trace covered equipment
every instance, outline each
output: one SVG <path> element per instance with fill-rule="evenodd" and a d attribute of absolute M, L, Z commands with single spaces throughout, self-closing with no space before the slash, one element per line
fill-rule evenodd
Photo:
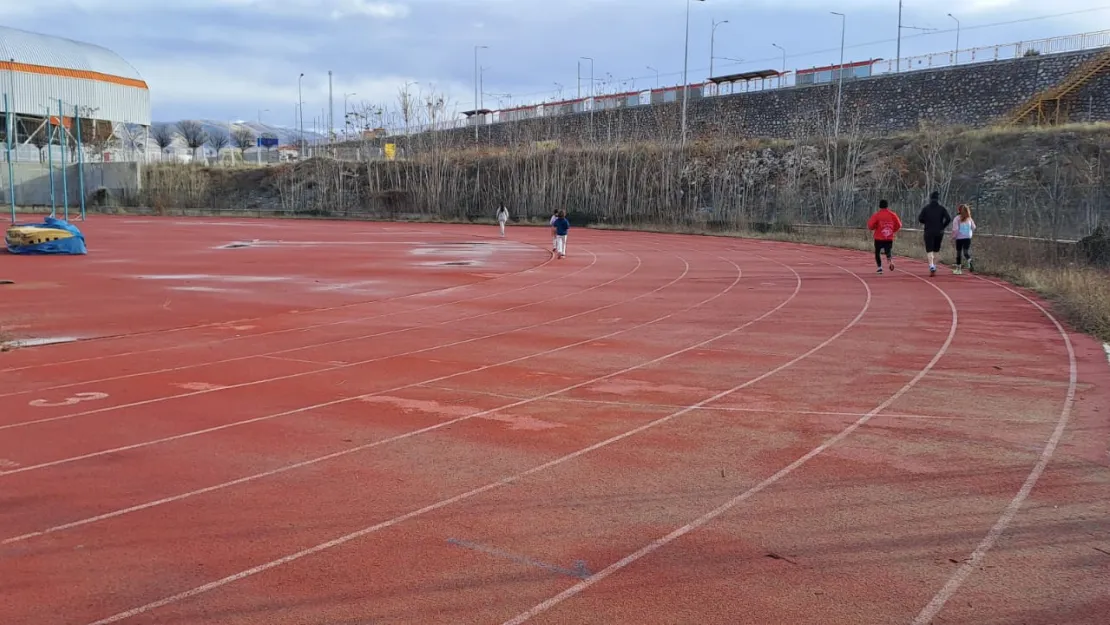
<path fill-rule="evenodd" d="M 8 251 L 15 254 L 59 254 L 80 255 L 87 254 L 85 238 L 79 229 L 66 221 L 47 216 L 41 224 L 27 225 L 12 225 L 6 232 L 6 243 Z"/>

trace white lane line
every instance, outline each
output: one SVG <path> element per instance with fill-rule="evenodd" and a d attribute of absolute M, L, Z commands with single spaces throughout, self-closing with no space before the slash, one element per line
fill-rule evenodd
<path fill-rule="evenodd" d="M 518 331 L 532 329 L 551 322 L 545 322 L 436 346 L 359 361 L 312 370 L 186 393 L 182 393 L 51 417 L 0 425 L 0 431 L 31 426 L 113 411 L 228 390 L 248 387 L 360 366 L 372 363 L 446 348 L 505 335 Z M 637 260 L 636 266 L 628 272 L 616 278 L 589 288 L 541 300 L 459 319 L 453 319 L 425 326 L 417 326 L 346 339 L 339 339 L 303 347 L 206 363 L 201 366 L 206 366 L 302 350 L 321 347 L 354 340 L 359 340 L 446 325 L 480 317 L 501 314 L 509 311 L 547 303 L 583 294 L 619 281 L 637 272 L 643 264 L 640 258 L 632 253 Z M 146 372 L 116 377 L 118 379 L 146 375 Z M 169 371 L 189 369 L 192 365 L 170 369 Z"/>
<path fill-rule="evenodd" d="M 675 419 L 698 406 L 714 401 L 767 378 L 797 363 L 835 341 L 860 321 L 871 305 L 872 295 L 869 286 L 859 276 L 840 268 L 858 279 L 865 288 L 867 296 L 864 305 L 856 317 L 835 334 L 814 348 L 784 364 L 742 384 L 722 392 L 686 408 L 618 435 L 530 469 L 460 494 L 338 538 L 183 592 L 112 616 L 89 625 L 105 625 L 127 619 L 207 592 L 268 570 L 346 543 L 374 532 L 394 526 L 408 520 L 470 498 L 499 487 L 511 484 L 531 475 L 562 464 Z M 689 347 L 682 351 L 689 351 L 715 341 L 759 320 L 756 319 L 725 334 Z M 783 306 L 785 302 L 762 316 L 768 316 Z M 799 275 L 795 293 L 800 289 L 801 280 Z"/>
<path fill-rule="evenodd" d="M 1021 487 L 999 518 L 968 558 L 964 560 L 941 589 L 914 619 L 913 625 L 928 625 L 940 612 L 948 601 L 956 594 L 963 583 L 982 562 L 1015 517 L 1030 494 L 1053 456 L 1068 424 L 1077 389 L 1078 369 L 1074 348 L 1067 331 L 1055 317 L 1037 302 L 1014 289 L 995 281 L 983 279 L 1020 297 L 1030 303 L 1051 321 L 1062 337 L 1067 351 L 1069 364 L 1069 385 L 1057 424 L 1043 449 L 1040 457 Z"/>
<path fill-rule="evenodd" d="M 478 315 L 432 324 L 425 324 L 322 342 L 300 347 L 290 348 L 231 358 L 95 379 L 4 393 L 0 394 L 0 398 L 90 385 L 158 374 L 169 373 L 261 357 L 274 356 L 310 349 L 429 328 L 497 313 L 484 313 Z M 131 354 L 140 354 L 184 348 L 193 348 L 285 333 L 300 333 L 317 329 L 402 315 L 408 315 L 444 307 L 471 303 L 538 287 L 591 269 L 598 261 L 597 255 L 588 250 L 583 250 L 593 258 L 589 264 L 568 274 L 535 283 L 481 296 L 418 308 L 413 310 L 378 314 L 304 326 L 270 331 L 235 337 L 230 337 L 186 345 L 131 352 Z M 4 371 L 13 372 L 21 369 L 10 369 Z M 24 369 L 39 367 L 35 365 Z"/>
<path fill-rule="evenodd" d="M 687 348 L 635 366 L 531 398 L 522 398 L 507 405 L 482 411 L 370 443 L 208 487 L 134 506 L 3 540 L 1 546 L 147 509 L 279 474 L 402 440 L 468 420 L 499 412 L 537 401 L 660 362 L 695 348 Z M 646 327 L 708 304 L 731 291 L 739 282 L 742 276 L 741 268 L 734 263 L 718 256 L 736 269 L 736 276 L 730 285 L 716 294 L 686 308 L 602 337 L 606 338 Z M 797 283 L 793 294 L 769 312 L 741 327 L 752 324 L 784 307 L 797 295 L 801 286 L 801 278 L 795 273 Z M 573 346 L 567 346 L 550 351 L 560 351 Z M 591 339 L 578 344 L 591 342 L 599 339 Z M 423 384 L 410 385 L 417 388 Z M 653 293 L 645 293 L 642 297 Z"/>
<path fill-rule="evenodd" d="M 906 384 L 878 406 L 859 419 L 807 453 L 749 489 L 695 520 L 648 544 L 561 592 L 506 621 L 501 625 L 518 625 L 577 595 L 638 560 L 655 552 L 683 536 L 701 527 L 787 476 L 817 456 L 846 438 L 910 390 L 931 371 L 948 350 L 955 336 L 958 323 L 957 308 L 949 296 L 941 288 L 929 283 L 935 289 L 943 295 L 951 310 L 950 330 L 945 341 L 926 366 L 921 370 Z"/>
<path fill-rule="evenodd" d="M 64 464 L 183 439 L 321 408 L 332 406 L 409 388 L 421 384 L 449 379 L 555 352 L 571 347 L 588 343 L 599 339 L 593 338 L 562 347 L 502 362 L 483 366 L 432 379 L 356 396 L 352 396 L 287 411 L 224 424 L 180 434 L 23 467 L 8 471 L 0 471 L 0 477 Z M 198 395 L 260 384 L 269 381 L 274 381 L 321 373 L 421 353 L 435 351 L 446 348 L 523 331 L 549 324 L 550 320 L 496 333 L 367 360 L 272 378 L 265 380 L 226 386 L 217 386 L 187 393 L 85 412 L 0 427 L 0 431 L 23 425 L 42 423 L 115 409 L 156 403 L 168 399 Z M 682 279 L 689 272 L 689 263 L 680 257 L 686 267 L 681 275 L 663 286 L 630 299 L 565 316 L 560 319 L 570 319 L 631 302 L 664 289 Z M 628 273 L 575 294 L 568 294 L 551 299 L 555 300 L 589 291 L 621 280 L 635 273 L 641 265 L 637 256 L 637 265 Z"/>
<path fill-rule="evenodd" d="M 860 412 L 822 411 L 808 410 L 734 407 L 730 406 L 705 406 L 697 409 L 706 412 L 720 412 L 753 413 L 786 416 L 794 415 L 809 416 L 831 416 L 858 419 L 867 413 Z M 1028 419 L 985 417 L 971 417 L 964 415 L 933 415 L 887 412 L 881 416 L 885 418 L 949 421 L 975 421 L 1031 423 Z M 670 404 L 596 400 L 569 397 L 567 398 L 551 398 L 551 402 L 602 405 L 634 409 L 677 410 L 684 407 L 680 405 Z M 526 399 L 521 396 L 462 388 L 454 388 L 446 386 L 422 385 L 427 389 L 494 397 L 513 400 Z"/>
<path fill-rule="evenodd" d="M 550 255 L 548 259 L 537 265 L 523 270 L 499 275 L 490 279 L 459 285 L 445 287 L 381 299 L 349 303 L 336 306 L 297 311 L 288 311 L 268 316 L 216 322 L 158 330 L 98 337 L 94 340 L 102 341 L 140 337 L 155 334 L 165 334 L 218 327 L 225 325 L 239 325 L 249 322 L 293 314 L 308 315 L 422 297 L 455 290 L 460 290 L 538 271 L 553 262 L 555 258 L 554 254 L 540 246 L 526 243 Z M 195 347 L 260 336 L 265 336 L 304 329 L 275 330 L 242 337 L 232 337 L 183 346 L 179 345 L 67 360 L 59 360 L 20 367 L 0 369 L 0 373 L 15 372 L 53 366 L 65 365 L 179 349 L 183 347 Z M 324 327 L 390 316 L 403 313 L 385 313 L 353 319 L 317 324 L 309 328 Z M 481 297 L 422 308 L 410 312 L 415 312 L 457 303 L 475 301 L 491 296 Z M 560 278 L 538 282 L 534 286 L 544 284 Z M 512 292 L 520 289 L 513 289 L 504 293 Z"/>

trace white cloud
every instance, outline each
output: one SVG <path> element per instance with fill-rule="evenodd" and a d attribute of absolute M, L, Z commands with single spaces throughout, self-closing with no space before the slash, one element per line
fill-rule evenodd
<path fill-rule="evenodd" d="M 407 17 L 410 11 L 407 5 L 396 2 L 372 0 L 166 0 L 155 3 L 150 0 L 54 0 L 51 10 L 57 14 L 68 10 L 89 13 L 125 15 L 147 14 L 168 11 L 196 13 L 210 11 L 248 11 L 254 14 L 281 17 L 331 19 L 362 17 L 377 19 L 394 19 Z M 39 5 L 33 2 L 23 2 L 16 0 L 2 0 L 0 4 L 0 17 L 22 17 L 31 16 L 41 12 Z"/>
<path fill-rule="evenodd" d="M 660 85 L 677 85 L 682 75 L 684 0 L 52 0 L 53 11 L 46 17 L 33 1 L 0 0 L 0 19 L 11 26 L 77 38 L 114 49 L 131 62 L 151 85 L 157 119 L 197 115 L 252 118 L 259 107 L 291 119 L 297 96 L 297 76 L 304 71 L 305 114 L 327 104 L 327 70 L 335 70 L 334 98 L 340 108 L 343 93 L 357 92 L 356 100 L 396 102 L 397 89 L 407 82 L 438 83 L 438 91 L 463 101 L 462 110 L 472 106 L 473 45 L 489 45 L 481 54 L 486 94 L 512 93 L 515 105 L 551 98 L 561 84 L 566 97 L 577 92 L 576 65 L 580 56 L 594 57 L 598 79 L 611 74 L 619 84 L 634 78 L 636 87 L 655 86 L 658 67 Z M 847 59 L 894 58 L 898 0 L 707 0 L 691 6 L 689 73 L 693 81 L 707 76 L 711 19 L 731 21 L 716 32 L 714 72 L 778 68 L 782 60 L 772 41 L 788 49 L 788 68 L 835 63 L 839 47 L 839 23 L 829 10 L 847 13 Z M 954 42 L 955 23 L 947 14 L 960 18 L 962 48 L 1002 44 L 1110 28 L 1106 0 L 945 0 L 904 0 L 905 24 L 936 29 L 932 32 L 903 31 L 902 58 L 946 51 Z M 738 65 L 719 57 L 748 59 Z M 1071 13 L 1054 19 L 1031 18 Z M 497 97 L 486 95 L 487 107 Z"/>

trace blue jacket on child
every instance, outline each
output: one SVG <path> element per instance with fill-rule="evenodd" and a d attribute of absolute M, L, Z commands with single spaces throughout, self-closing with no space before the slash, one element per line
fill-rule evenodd
<path fill-rule="evenodd" d="M 567 235 L 569 228 L 569 222 L 566 218 L 560 217 L 555 221 L 554 225 L 558 236 L 563 236 Z"/>

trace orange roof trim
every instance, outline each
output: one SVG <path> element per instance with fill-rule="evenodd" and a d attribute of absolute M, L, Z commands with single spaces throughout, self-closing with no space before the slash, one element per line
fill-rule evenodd
<path fill-rule="evenodd" d="M 51 76 L 93 80 L 113 84 L 148 90 L 148 85 L 141 80 L 117 76 L 92 71 L 61 68 L 7 61 L 0 61 L 0 70 Z"/>

